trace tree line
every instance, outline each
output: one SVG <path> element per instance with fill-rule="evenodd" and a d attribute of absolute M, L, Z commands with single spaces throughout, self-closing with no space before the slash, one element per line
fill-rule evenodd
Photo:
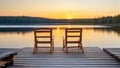
<path fill-rule="evenodd" d="M 0 16 L 0 25 L 45 25 L 48 24 L 46 25 L 50 24 L 48 25 L 53 24 L 85 24 L 90 25 L 88 24 L 97 25 L 105 25 L 116 24 L 120 24 L 120 15 L 115 15 L 117 16 L 112 16 L 102 17 L 90 19 L 54 19 L 44 18 L 36 17 L 22 16 Z"/>

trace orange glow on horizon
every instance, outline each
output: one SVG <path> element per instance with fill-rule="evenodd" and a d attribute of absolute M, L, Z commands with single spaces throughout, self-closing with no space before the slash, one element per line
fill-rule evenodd
<path fill-rule="evenodd" d="M 67 17 L 67 19 L 72 19 L 72 17 Z"/>
<path fill-rule="evenodd" d="M 76 12 L 74 11 L 69 12 L 65 11 L 61 11 L 57 12 L 59 11 L 53 12 L 48 11 L 50 12 L 40 12 L 42 13 L 35 11 L 37 12 L 30 12 L 29 14 L 27 13 L 26 12 L 27 16 L 40 17 L 48 18 L 55 19 L 77 19 L 82 18 L 80 19 L 84 18 L 88 19 L 86 18 L 96 18 L 106 16 L 114 16 L 118 14 L 114 13 L 111 15 L 111 12 L 105 13 L 107 12 L 99 12 L 93 11 L 95 12 L 90 11 L 92 12 L 82 11 L 81 12 L 77 11 Z M 73 15 L 70 15 L 71 13 Z M 24 13 L 23 15 L 25 15 Z M 67 15 L 68 13 L 69 15 Z"/>
<path fill-rule="evenodd" d="M 73 16 L 72 15 L 68 15 L 64 18 L 67 19 L 73 19 Z"/>
<path fill-rule="evenodd" d="M 40 17 L 56 19 L 68 19 L 85 18 L 94 18 L 106 16 L 114 16 L 118 14 L 120 14 L 120 6 L 119 8 L 120 4 L 120 0 L 16 0 L 12 1 L 8 0 L 0 0 L 0 16 L 25 16 Z"/>

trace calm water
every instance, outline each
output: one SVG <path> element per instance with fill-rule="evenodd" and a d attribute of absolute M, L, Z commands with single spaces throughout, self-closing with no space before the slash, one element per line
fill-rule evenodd
<path fill-rule="evenodd" d="M 120 31 L 115 31 L 110 28 L 105 28 L 102 26 L 83 26 L 75 25 L 77 26 L 73 25 L 74 26 L 70 25 L 64 25 L 60 26 L 56 25 L 56 26 L 54 25 L 52 26 L 48 26 L 51 27 L 56 27 L 56 29 L 53 29 L 53 33 L 55 37 L 55 47 L 62 47 L 62 36 L 64 36 L 64 28 L 69 27 L 67 28 L 76 27 L 82 27 L 83 29 L 83 46 L 86 47 L 96 47 L 107 48 L 105 47 L 110 48 L 117 48 L 119 47 L 120 49 Z M 9 28 L 5 28 L 9 26 L 1 26 L 0 29 L 0 48 L 18 48 L 29 47 L 33 47 L 34 43 L 34 34 L 32 29 L 30 29 L 28 28 L 35 27 L 41 27 L 41 26 L 32 26 L 25 28 L 25 25 L 24 28 L 21 26 L 18 27 L 20 28 L 15 28 L 19 26 L 14 27 L 10 26 Z M 43 26 L 42 27 L 46 27 L 47 26 Z"/>

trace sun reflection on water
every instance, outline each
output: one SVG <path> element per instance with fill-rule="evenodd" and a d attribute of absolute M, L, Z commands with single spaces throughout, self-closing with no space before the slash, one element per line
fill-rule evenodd
<path fill-rule="evenodd" d="M 68 28 L 71 28 L 71 25 L 68 25 Z"/>
<path fill-rule="evenodd" d="M 111 30 L 103 29 L 104 28 L 100 29 L 96 28 L 98 29 L 88 28 L 90 29 L 86 28 L 83 28 L 83 35 L 82 39 L 84 47 L 105 47 L 103 48 L 108 47 L 120 47 L 119 44 L 120 46 L 120 36 L 116 34 L 116 32 Z M 6 29 L 3 31 L 3 28 L 2 31 L 0 33 L 0 40 L 1 40 L 0 44 L 1 46 L 0 45 L 1 49 L 3 47 L 9 48 L 7 47 L 16 48 L 31 47 L 33 47 L 34 43 L 34 32 L 31 30 L 30 32 L 29 29 L 27 33 L 26 30 L 24 30 L 20 28 L 22 30 L 18 31 L 18 29 L 15 31 L 5 31 Z M 65 29 L 63 28 L 75 28 L 78 26 L 74 26 L 69 24 L 70 25 L 57 25 L 57 27 L 53 29 L 54 43 L 56 48 L 57 47 L 62 47 L 63 45 L 62 46 L 63 42 L 63 37 L 65 37 Z M 25 34 L 20 33 L 23 31 L 24 33 L 25 31 Z M 21 32 L 19 33 L 17 32 Z M 112 39 L 114 40 L 111 40 Z"/>
<path fill-rule="evenodd" d="M 60 30 L 60 26 L 57 27 L 57 32 L 61 31 Z"/>

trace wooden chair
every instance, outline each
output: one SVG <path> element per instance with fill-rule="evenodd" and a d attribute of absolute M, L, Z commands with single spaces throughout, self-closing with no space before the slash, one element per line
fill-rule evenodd
<path fill-rule="evenodd" d="M 81 48 L 83 54 L 84 53 L 83 45 L 82 45 L 82 29 L 81 28 L 67 28 L 65 29 L 65 38 L 63 38 L 63 49 L 66 49 L 66 52 L 68 52 L 68 48 L 74 48 L 77 47 L 78 49 Z M 78 46 L 68 46 L 68 44 L 73 44 L 74 43 L 74 44 L 77 43 L 78 44 Z M 77 40 L 74 39 L 76 38 Z M 72 39 L 71 38 L 72 38 Z M 71 39 L 71 40 L 70 40 Z"/>
<path fill-rule="evenodd" d="M 50 52 L 53 52 L 54 48 L 54 41 L 52 33 L 52 28 L 38 28 L 34 29 L 34 39 L 35 43 L 34 47 L 34 51 L 35 53 L 37 49 L 40 48 L 50 48 Z M 38 46 L 38 44 L 50 44 L 50 46 Z M 47 39 L 47 40 L 46 41 L 46 39 Z"/>

